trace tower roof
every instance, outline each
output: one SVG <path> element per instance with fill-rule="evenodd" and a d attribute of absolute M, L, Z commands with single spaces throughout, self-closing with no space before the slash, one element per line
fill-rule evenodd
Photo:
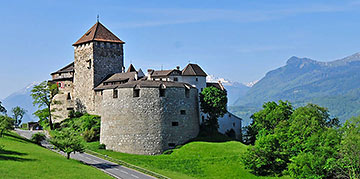
<path fill-rule="evenodd" d="M 136 69 L 135 68 L 131 63 L 127 71 L 128 72 L 136 72 Z"/>
<path fill-rule="evenodd" d="M 126 43 L 121 40 L 103 25 L 99 22 L 98 22 L 90 28 L 78 41 L 73 44 L 73 46 L 79 45 L 85 43 L 94 41 L 107 42 L 119 43 L 123 44 Z"/>
<path fill-rule="evenodd" d="M 196 64 L 189 64 L 183 69 L 182 74 L 184 76 L 205 76 L 206 78 L 207 74 L 201 69 L 201 67 Z"/>

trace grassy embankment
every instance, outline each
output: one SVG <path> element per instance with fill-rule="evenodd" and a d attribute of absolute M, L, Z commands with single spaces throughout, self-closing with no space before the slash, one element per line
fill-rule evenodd
<path fill-rule="evenodd" d="M 22 138 L 16 134 L 11 133 L 6 135 L 0 139 L 0 145 L 5 147 L 0 152 L 0 178 L 112 178 L 101 171 L 72 159 L 68 160 L 64 157 L 54 152 L 50 151 Z"/>
<path fill-rule="evenodd" d="M 165 154 L 153 156 L 138 155 L 128 154 L 106 150 L 98 149 L 99 142 L 89 143 L 88 148 L 91 150 L 108 156 L 158 173 L 174 179 L 197 178 L 267 178 L 265 177 L 258 177 L 245 170 L 239 158 L 246 150 L 247 146 L 239 142 L 233 141 L 216 143 L 212 142 L 192 142 L 185 145 L 178 149 L 175 149 L 172 154 L 165 155 Z"/>

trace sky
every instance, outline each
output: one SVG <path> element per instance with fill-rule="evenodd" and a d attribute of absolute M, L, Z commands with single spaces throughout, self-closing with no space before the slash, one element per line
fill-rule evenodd
<path fill-rule="evenodd" d="M 330 61 L 338 59 L 360 52 L 360 0 L 319 0 L 315 1 L 283 0 L 241 0 L 183 0 L 179 1 L 151 0 L 106 0 L 66 1 L 44 0 L 28 1 L 8 0 L 0 2 L 0 99 L 1 99 L 35 81 L 42 81 L 50 79 L 50 73 L 55 71 L 72 62 L 74 54 L 72 44 L 80 38 L 90 27 L 96 23 L 96 15 L 100 15 L 100 22 L 126 43 L 124 47 L 126 68 L 130 63 L 144 71 L 148 69 L 172 69 L 179 65 L 183 67 L 189 62 L 198 64 L 209 74 L 235 81 L 245 83 L 261 79 L 269 71 L 285 65 L 287 60 L 292 56 L 305 57 L 321 61 Z"/>

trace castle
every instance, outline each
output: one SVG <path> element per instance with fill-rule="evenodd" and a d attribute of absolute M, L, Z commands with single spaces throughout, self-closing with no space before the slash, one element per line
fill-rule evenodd
<path fill-rule="evenodd" d="M 208 86 L 214 86 L 220 89 L 225 90 L 221 83 L 206 83 L 206 74 L 198 64 L 189 64 L 182 70 L 178 67 L 171 70 L 148 70 L 146 76 L 141 69 L 136 70 L 132 63 L 126 71 L 124 64 L 124 52 L 123 47 L 125 43 L 98 21 L 79 40 L 74 43 L 74 62 L 51 74 L 53 82 L 58 84 L 60 92 L 53 99 L 61 103 L 51 105 L 51 109 L 56 109 L 53 114 L 55 122 L 60 122 L 68 117 L 69 111 L 79 111 L 101 116 L 101 123 L 100 142 L 106 145 L 107 149 L 128 153 L 153 155 L 158 154 L 177 145 L 182 144 L 198 135 L 200 123 L 204 121 L 204 114 L 201 114 L 199 106 L 199 91 Z M 241 119 L 231 118 L 231 114 L 227 114 L 231 119 L 225 121 L 225 130 L 229 126 L 235 127 L 236 135 L 240 135 Z M 224 125 L 220 124 L 220 128 Z"/>

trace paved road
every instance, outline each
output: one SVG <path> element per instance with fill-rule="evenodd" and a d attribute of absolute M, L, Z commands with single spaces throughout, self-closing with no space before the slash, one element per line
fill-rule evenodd
<path fill-rule="evenodd" d="M 78 153 L 74 154 L 72 153 L 70 158 L 81 161 L 98 169 L 116 178 L 127 179 L 154 179 L 154 177 L 149 176 L 134 170 L 121 166 L 117 164 L 97 157 L 86 153 Z M 26 138 L 30 139 L 33 134 L 38 132 L 42 132 L 43 134 L 43 131 L 32 131 L 16 129 L 15 131 L 20 135 Z M 53 146 L 48 142 L 43 140 L 42 144 L 43 146 L 60 154 L 65 156 L 64 152 L 59 152 L 53 149 Z"/>

